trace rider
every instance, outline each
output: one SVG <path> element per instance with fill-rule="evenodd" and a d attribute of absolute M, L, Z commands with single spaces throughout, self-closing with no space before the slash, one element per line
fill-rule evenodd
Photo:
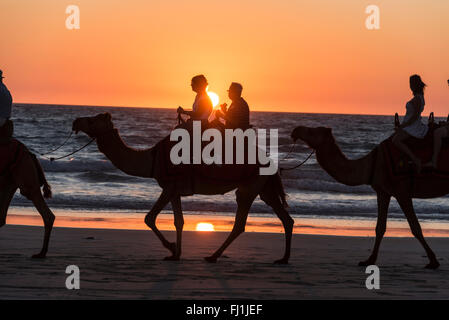
<path fill-rule="evenodd" d="M 407 111 L 402 124 L 398 128 L 395 134 L 394 134 L 392 142 L 396 147 L 409 156 L 415 165 L 418 173 L 421 171 L 421 160 L 413 154 L 404 142 L 408 137 L 413 137 L 421 139 L 425 137 L 428 131 L 428 127 L 422 121 L 421 113 L 423 112 L 425 103 L 424 94 L 425 83 L 422 81 L 420 76 L 415 74 L 410 77 L 410 89 L 412 90 L 414 98 L 407 102 L 406 107 Z"/>
<path fill-rule="evenodd" d="M 241 84 L 234 82 L 229 86 L 228 95 L 232 102 L 229 108 L 226 110 L 226 104 L 221 105 L 221 111 L 216 112 L 217 117 L 225 119 L 225 127 L 230 129 L 234 129 L 241 128 L 243 131 L 250 127 L 249 120 L 249 107 L 246 101 L 241 96 L 243 88 Z"/>
<path fill-rule="evenodd" d="M 447 122 L 444 126 L 437 128 L 434 132 L 434 143 L 432 160 L 428 163 L 425 164 L 426 167 L 431 167 L 436 168 L 437 166 L 438 156 L 441 150 L 442 143 L 442 139 L 445 138 L 449 137 L 449 122 Z M 449 80 L 447 80 L 448 84 L 449 86 Z"/>
<path fill-rule="evenodd" d="M 3 72 L 4 71 L 0 70 L 0 136 L 8 138 L 12 136 L 13 127 L 12 126 L 12 122 L 8 119 L 11 117 L 12 103 L 12 97 L 7 87 L 3 82 L 4 77 L 3 76 Z"/>
<path fill-rule="evenodd" d="M 197 93 L 192 109 L 192 111 L 186 111 L 181 107 L 177 109 L 178 114 L 184 114 L 189 116 L 192 121 L 198 120 L 207 123 L 210 115 L 213 109 L 212 101 L 211 100 L 207 93 L 208 82 L 204 75 L 199 75 L 192 78 L 191 83 L 192 90 Z"/>

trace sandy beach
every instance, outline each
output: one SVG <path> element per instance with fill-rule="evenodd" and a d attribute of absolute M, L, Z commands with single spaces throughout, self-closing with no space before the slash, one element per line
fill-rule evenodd
<path fill-rule="evenodd" d="M 152 232 L 139 230 L 88 229 L 55 227 L 47 260 L 32 260 L 31 255 L 39 251 L 42 239 L 43 228 L 31 226 L 7 225 L 0 230 L 0 299 L 226 299 L 348 299 L 449 299 L 449 239 L 432 237 L 428 240 L 441 262 L 441 268 L 435 271 L 423 269 L 427 261 L 418 242 L 412 238 L 386 238 L 383 242 L 378 263 L 380 270 L 380 290 L 369 290 L 365 286 L 365 268 L 356 266 L 359 261 L 368 257 L 374 240 L 372 237 L 353 237 L 295 234 L 293 238 L 292 255 L 289 265 L 279 266 L 271 263 L 282 255 L 284 242 L 283 234 L 251 232 L 245 233 L 232 244 L 217 264 L 206 263 L 202 258 L 212 253 L 227 236 L 227 232 L 204 232 L 186 231 L 184 235 L 183 258 L 180 262 L 161 261 L 168 254 Z M 66 290 L 65 285 L 66 277 L 65 270 L 68 265 L 76 265 L 80 268 L 81 290 Z M 163 231 L 169 238 L 174 239 L 173 231 Z"/>

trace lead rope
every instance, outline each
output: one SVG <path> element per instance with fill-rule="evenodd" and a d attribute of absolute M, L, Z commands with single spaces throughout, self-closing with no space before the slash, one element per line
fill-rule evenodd
<path fill-rule="evenodd" d="M 42 156 L 47 155 L 53 153 L 61 148 L 68 142 L 71 137 L 73 133 L 73 131 L 71 131 L 71 132 L 64 142 L 58 147 L 48 152 L 43 154 L 39 153 Z"/>
<path fill-rule="evenodd" d="M 53 153 L 61 148 L 68 142 L 71 137 L 73 133 L 73 131 L 71 131 L 71 132 L 64 142 L 58 147 L 45 153 L 38 152 L 38 151 L 30 147 L 27 148 L 29 149 L 43 157 L 49 154 Z"/>
<path fill-rule="evenodd" d="M 306 159 L 297 165 L 293 167 L 287 168 L 280 168 L 280 173 L 282 174 L 283 171 L 286 171 L 295 169 L 305 164 L 311 157 L 315 152 L 315 150 L 312 150 L 311 152 Z"/>
<path fill-rule="evenodd" d="M 82 150 L 88 146 L 94 141 L 96 140 L 96 138 L 92 138 L 90 141 L 80 148 L 66 155 L 57 158 L 51 157 L 46 159 L 48 159 L 53 162 L 54 161 L 62 159 L 70 156 Z"/>

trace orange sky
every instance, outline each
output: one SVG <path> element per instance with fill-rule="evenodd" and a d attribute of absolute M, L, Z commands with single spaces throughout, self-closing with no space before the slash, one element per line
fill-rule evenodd
<path fill-rule="evenodd" d="M 441 116 L 449 113 L 449 88 L 446 81 L 449 77 L 449 0 L 397 0 L 391 1 L 369 0 L 294 0 L 96 0 L 1 0 L 0 5 L 0 24 L 2 47 L 0 51 L 0 68 L 4 69 L 5 81 L 13 95 L 15 102 L 160 107 L 191 106 L 194 96 L 189 87 L 191 77 L 200 73 L 207 75 L 211 91 L 217 92 L 223 100 L 231 80 L 244 84 L 244 95 L 253 110 L 381 114 L 405 113 L 405 102 L 410 98 L 407 79 L 411 73 L 419 73 L 428 85 L 426 115 L 431 109 Z M 81 30 L 65 29 L 65 7 L 71 4 L 79 5 L 81 13 Z M 380 30 L 370 31 L 365 28 L 365 7 L 373 3 L 380 7 Z"/>

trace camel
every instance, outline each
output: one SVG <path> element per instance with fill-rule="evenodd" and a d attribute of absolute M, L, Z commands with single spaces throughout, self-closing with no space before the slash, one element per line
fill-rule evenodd
<path fill-rule="evenodd" d="M 107 112 L 93 117 L 87 117 L 77 118 L 73 123 L 72 129 L 77 133 L 80 131 L 95 139 L 99 150 L 111 161 L 114 166 L 129 175 L 155 179 L 162 188 L 161 194 L 144 219 L 145 223 L 156 235 L 164 245 L 172 254 L 163 260 L 177 261 L 181 259 L 182 233 L 184 222 L 181 203 L 182 192 L 176 183 L 168 183 L 160 181 L 158 173 L 158 159 L 154 154 L 158 152 L 157 147 L 141 150 L 137 150 L 127 146 L 120 136 L 118 130 L 114 128 L 111 115 Z M 294 222 L 285 208 L 285 195 L 280 177 L 278 174 L 270 176 L 258 175 L 250 181 L 236 183 L 215 181 L 212 183 L 199 176 L 195 177 L 194 194 L 212 195 L 223 194 L 236 189 L 237 210 L 233 228 L 231 232 L 220 248 L 214 252 L 211 256 L 204 258 L 207 262 L 214 263 L 223 253 L 228 246 L 244 231 L 249 210 L 255 198 L 259 195 L 262 200 L 271 207 L 282 222 L 285 232 L 285 249 L 284 256 L 274 262 L 280 264 L 287 264 L 290 256 L 291 239 Z M 174 215 L 174 223 L 176 230 L 176 243 L 169 242 L 162 234 L 156 225 L 157 216 L 170 201 Z"/>
<path fill-rule="evenodd" d="M 361 267 L 375 264 L 377 259 L 380 245 L 386 230 L 387 216 L 391 197 L 395 197 L 407 219 L 412 233 L 425 249 L 429 262 L 425 267 L 431 269 L 437 269 L 440 265 L 434 253 L 427 243 L 423 235 L 421 227 L 413 207 L 413 198 L 431 198 L 444 196 L 449 193 L 449 180 L 439 179 L 431 176 L 415 179 L 412 190 L 411 187 L 413 178 L 397 181 L 392 179 L 386 166 L 389 160 L 385 158 L 384 153 L 380 151 L 378 146 L 362 158 L 354 160 L 347 159 L 337 144 L 332 133 L 332 129 L 323 127 L 311 128 L 298 125 L 291 134 L 293 140 L 301 139 L 310 147 L 316 151 L 316 158 L 321 167 L 331 176 L 339 182 L 349 186 L 364 185 L 370 185 L 377 194 L 378 211 L 375 243 L 371 254 L 368 259 L 359 263 Z"/>
<path fill-rule="evenodd" d="M 45 258 L 48 250 L 49 242 L 51 233 L 55 219 L 55 216 L 46 203 L 44 198 L 52 198 L 51 188 L 47 181 L 43 170 L 37 158 L 31 153 L 27 149 L 24 145 L 20 144 L 19 148 L 23 148 L 22 156 L 18 158 L 14 165 L 12 172 L 7 171 L 5 175 L 0 176 L 0 228 L 6 224 L 6 217 L 10 203 L 17 189 L 26 197 L 31 200 L 43 219 L 44 225 L 44 237 L 42 249 L 38 254 L 32 255 L 32 258 Z M 43 193 L 41 193 L 41 186 L 43 186 Z"/>

